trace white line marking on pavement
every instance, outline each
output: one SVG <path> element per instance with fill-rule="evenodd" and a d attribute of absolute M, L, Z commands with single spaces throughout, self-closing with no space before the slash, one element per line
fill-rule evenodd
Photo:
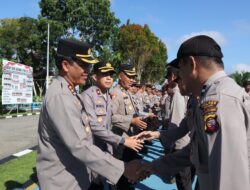
<path fill-rule="evenodd" d="M 7 116 L 4 118 L 12 118 L 12 116 Z"/>
<path fill-rule="evenodd" d="M 25 149 L 27 150 L 24 150 L 20 152 L 13 154 L 13 156 L 18 157 L 20 157 L 33 151 L 29 149 Z"/>
<path fill-rule="evenodd" d="M 17 115 L 17 117 L 22 117 L 24 115 Z"/>
<path fill-rule="evenodd" d="M 33 114 L 31 113 L 26 114 L 29 116 Z"/>

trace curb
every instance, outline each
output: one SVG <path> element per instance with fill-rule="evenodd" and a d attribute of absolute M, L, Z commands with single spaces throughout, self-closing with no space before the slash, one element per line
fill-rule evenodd
<path fill-rule="evenodd" d="M 20 157 L 22 156 L 18 156 L 16 154 L 18 153 L 15 153 L 11 155 L 4 158 L 0 160 L 0 165 L 5 163 L 16 158 Z M 31 152 L 37 150 L 38 145 L 31 147 L 27 149 L 24 150 L 31 150 Z M 22 152 L 21 150 L 20 152 Z"/>
<path fill-rule="evenodd" d="M 6 119 L 19 117 L 28 116 L 35 115 L 39 115 L 40 113 L 41 112 L 36 112 L 34 113 L 28 113 L 15 115 L 9 116 L 0 116 L 0 119 Z"/>

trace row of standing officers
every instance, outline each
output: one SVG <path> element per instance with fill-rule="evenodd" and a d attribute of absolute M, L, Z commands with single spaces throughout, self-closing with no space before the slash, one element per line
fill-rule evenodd
<path fill-rule="evenodd" d="M 59 40 L 57 52 L 57 66 L 60 73 L 53 81 L 45 96 L 39 120 L 39 145 L 37 163 L 38 178 L 41 189 L 87 189 L 102 189 L 106 184 L 112 188 L 129 190 L 134 188 L 130 182 L 141 180 L 151 174 L 156 174 L 163 179 L 176 174 L 186 168 L 194 165 L 197 174 L 201 189 L 209 190 L 226 189 L 250 189 L 249 158 L 249 139 L 250 97 L 226 75 L 223 70 L 222 54 L 219 45 L 212 39 L 206 36 L 197 36 L 183 43 L 178 52 L 176 61 L 171 62 L 171 66 L 177 68 L 181 80 L 187 95 L 193 94 L 189 100 L 190 108 L 177 123 L 173 118 L 180 117 L 175 111 L 171 113 L 177 116 L 170 116 L 174 120 L 169 122 L 174 124 L 172 129 L 139 133 L 148 127 L 148 120 L 154 120 L 155 114 L 148 112 L 152 107 L 152 99 L 144 95 L 143 99 L 149 104 L 139 104 L 143 96 L 137 97 L 132 95 L 131 88 L 135 82 L 136 74 L 135 68 L 130 65 L 122 65 L 119 69 L 119 84 L 109 93 L 113 80 L 114 68 L 110 63 L 103 61 L 99 62 L 92 57 L 90 47 L 86 44 L 73 40 Z M 143 148 L 144 139 L 160 138 L 163 145 L 167 147 L 170 141 L 186 142 L 178 147 L 177 143 L 173 152 L 150 163 L 142 163 L 136 153 Z M 93 74 L 94 85 L 79 95 L 74 86 L 85 84 L 89 72 L 94 63 Z M 227 181 L 231 177 L 235 180 Z M 112 122 L 112 131 L 109 129 Z"/>

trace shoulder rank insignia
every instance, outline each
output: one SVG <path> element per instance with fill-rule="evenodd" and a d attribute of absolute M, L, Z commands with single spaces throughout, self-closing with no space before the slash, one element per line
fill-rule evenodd
<path fill-rule="evenodd" d="M 217 120 L 217 116 L 216 111 L 217 113 L 217 107 L 218 101 L 210 100 L 201 104 L 202 116 L 203 114 L 204 121 L 205 127 L 204 125 L 205 132 L 209 134 L 213 134 L 215 132 L 219 129 L 219 124 Z"/>

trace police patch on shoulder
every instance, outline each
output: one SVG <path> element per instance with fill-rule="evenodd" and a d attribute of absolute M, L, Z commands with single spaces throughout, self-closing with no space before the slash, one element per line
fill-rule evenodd
<path fill-rule="evenodd" d="M 213 100 L 209 100 L 201 104 L 202 116 L 203 114 L 204 122 L 204 128 L 205 132 L 209 134 L 213 134 L 215 132 L 219 129 L 219 124 L 217 120 L 217 116 L 216 111 L 217 113 L 217 107 L 218 101 Z"/>
<path fill-rule="evenodd" d="M 218 102 L 219 101 L 212 100 L 208 100 L 210 101 L 205 101 L 205 102 L 201 104 L 201 108 L 215 107 L 217 106 Z"/>
<path fill-rule="evenodd" d="M 211 134 L 215 132 L 219 129 L 219 125 L 217 121 L 217 115 L 215 114 L 209 114 L 204 116 L 205 128 L 205 132 L 209 134 Z"/>

